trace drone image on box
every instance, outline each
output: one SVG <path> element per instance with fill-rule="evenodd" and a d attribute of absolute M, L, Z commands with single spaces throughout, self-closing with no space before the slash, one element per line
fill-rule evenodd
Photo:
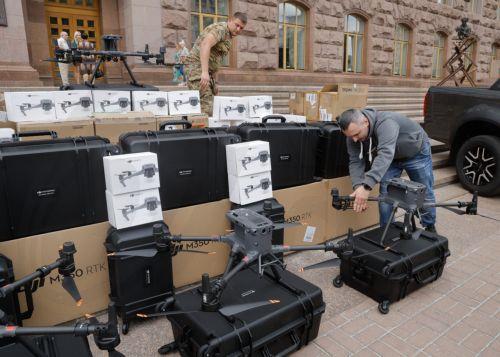
<path fill-rule="evenodd" d="M 116 102 L 112 102 L 109 100 L 104 100 L 100 102 L 100 105 L 104 113 L 106 110 L 105 108 L 109 106 L 117 105 L 121 108 L 127 108 L 130 102 L 128 98 L 122 97 L 123 98 L 119 98 Z"/>
<path fill-rule="evenodd" d="M 93 102 L 92 101 L 90 97 L 81 97 L 79 100 L 79 101 L 73 103 L 70 101 L 64 101 L 61 103 L 61 107 L 64 112 L 67 113 L 66 109 L 71 107 L 74 106 L 80 106 L 85 109 L 90 107 Z"/>
<path fill-rule="evenodd" d="M 227 116 L 229 112 L 234 111 L 236 111 L 241 114 L 245 112 L 246 110 L 246 106 L 242 104 L 237 104 L 235 107 L 227 106 L 224 108 L 224 111 L 226 115 Z"/>
<path fill-rule="evenodd" d="M 199 103 L 199 98 L 194 96 L 185 101 L 180 100 L 175 100 L 173 103 L 176 110 L 179 110 L 179 107 L 188 104 L 192 106 L 192 107 L 196 107 Z"/>
<path fill-rule="evenodd" d="M 243 189 L 248 199 L 250 197 L 249 195 L 251 192 L 260 188 L 263 190 L 267 190 L 270 186 L 271 184 L 271 180 L 269 178 L 265 178 L 261 179 L 259 184 L 257 185 L 249 185 Z"/>
<path fill-rule="evenodd" d="M 129 215 L 139 210 L 145 209 L 149 211 L 154 211 L 160 206 L 161 202 L 155 197 L 149 197 L 145 199 L 143 204 L 137 206 L 133 205 L 127 205 L 119 210 L 127 221 L 130 221 Z"/>
<path fill-rule="evenodd" d="M 123 171 L 122 173 L 118 174 L 118 178 L 121 184 L 125 187 L 127 186 L 125 182 L 125 181 L 134 177 L 141 176 L 143 176 L 147 178 L 151 178 L 155 176 L 156 173 L 158 173 L 158 169 L 155 164 L 145 164 L 140 171 L 133 172 L 131 171 Z"/>
<path fill-rule="evenodd" d="M 144 107 L 152 105 L 154 105 L 161 108 L 165 107 L 167 104 L 167 99 L 162 97 L 158 97 L 153 101 L 148 101 L 147 99 L 141 100 L 139 104 L 140 104 L 141 109 L 144 110 Z"/>
<path fill-rule="evenodd" d="M 42 99 L 39 104 L 34 105 L 30 103 L 23 103 L 20 105 L 18 105 L 20 109 L 20 110 L 24 116 L 27 116 L 26 111 L 33 110 L 31 109 L 41 108 L 45 111 L 50 111 L 54 106 L 54 104 L 52 100 L 48 99 Z"/>
<path fill-rule="evenodd" d="M 267 101 L 261 105 L 255 104 L 257 105 L 253 105 L 252 109 L 255 115 L 257 112 L 257 110 L 263 108 L 267 110 L 270 110 L 272 106 L 271 102 Z"/>
<path fill-rule="evenodd" d="M 99 349 L 108 351 L 109 357 L 120 357 L 124 355 L 114 350 L 120 344 L 116 312 L 113 302 L 108 305 L 108 322 L 102 324 L 93 316 L 87 315 L 85 320 L 76 322 L 74 326 L 30 327 L 20 327 L 21 321 L 11 321 L 7 319 L 5 313 L 0 310 L 0 353 L 20 357 L 39 356 L 45 356 L 50 352 L 39 349 L 36 344 L 25 338 L 25 336 L 51 336 L 70 335 L 83 338 L 93 334 L 95 343 Z M 71 296 L 77 302 L 77 306 L 81 306 L 82 301 L 80 294 L 72 276 L 75 271 L 74 255 L 76 251 L 74 242 L 65 242 L 59 251 L 59 257 L 55 262 L 38 268 L 35 272 L 7 285 L 0 287 L 0 298 L 6 298 L 21 291 L 25 291 L 28 308 L 28 312 L 21 315 L 21 320 L 29 318 L 34 309 L 31 291 L 32 282 L 36 279 L 43 279 L 55 269 L 57 269 L 62 278 L 62 286 Z M 88 357 L 92 356 L 88 349 Z"/>
<path fill-rule="evenodd" d="M 242 165 L 246 171 L 247 169 L 247 165 L 254 161 L 259 161 L 262 163 L 266 163 L 270 156 L 268 151 L 261 151 L 255 157 L 245 156 L 241 161 Z"/>

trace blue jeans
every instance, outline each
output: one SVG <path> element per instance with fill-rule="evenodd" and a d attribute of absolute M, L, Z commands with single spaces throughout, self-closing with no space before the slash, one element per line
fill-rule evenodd
<path fill-rule="evenodd" d="M 431 146 L 428 140 L 427 140 L 418 154 L 411 158 L 403 161 L 393 161 L 380 182 L 380 194 L 386 194 L 388 181 L 392 178 L 401 176 L 403 170 L 405 170 L 411 180 L 423 184 L 427 187 L 425 201 L 435 203 L 435 197 L 433 189 L 434 179 L 432 167 Z M 425 227 L 434 225 L 436 221 L 436 209 L 433 207 L 421 211 L 421 224 Z M 379 202 L 380 226 L 385 226 L 389 219 L 392 208 L 390 204 Z"/>

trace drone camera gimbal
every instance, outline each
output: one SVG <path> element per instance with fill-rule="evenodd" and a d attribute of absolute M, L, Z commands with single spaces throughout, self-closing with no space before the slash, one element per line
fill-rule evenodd
<path fill-rule="evenodd" d="M 190 97 L 187 101 L 183 101 L 180 99 L 174 101 L 174 106 L 176 109 L 176 110 L 180 109 L 178 107 L 182 105 L 188 104 L 194 107 L 198 105 L 199 104 L 199 100 L 198 97 L 192 96 L 194 97 Z"/>
<path fill-rule="evenodd" d="M 263 163 L 267 162 L 270 156 L 268 151 L 260 151 L 256 157 L 245 156 L 241 161 L 243 166 L 246 171 L 247 169 L 247 165 L 252 162 L 257 160 Z"/>
<path fill-rule="evenodd" d="M 92 103 L 92 101 L 90 97 L 81 97 L 78 102 L 73 103 L 70 101 L 64 101 L 61 103 L 61 107 L 64 112 L 67 113 L 66 109 L 70 107 L 79 105 L 84 108 L 89 108 Z"/>

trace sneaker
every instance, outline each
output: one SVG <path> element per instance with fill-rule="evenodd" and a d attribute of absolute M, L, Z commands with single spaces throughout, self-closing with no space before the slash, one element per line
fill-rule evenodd
<path fill-rule="evenodd" d="M 436 225 L 431 225 L 426 227 L 425 226 L 425 231 L 432 233 L 437 233 L 435 226 Z"/>

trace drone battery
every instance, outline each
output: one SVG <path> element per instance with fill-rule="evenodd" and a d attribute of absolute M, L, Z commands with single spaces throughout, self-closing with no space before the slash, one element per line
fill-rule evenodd
<path fill-rule="evenodd" d="M 74 90 L 70 91 L 54 91 L 53 93 L 55 104 L 56 116 L 58 120 L 65 120 L 74 118 L 78 118 L 80 119 L 90 117 L 94 111 L 94 106 L 92 96 L 92 92 L 89 90 Z"/>
<path fill-rule="evenodd" d="M 52 121 L 56 120 L 56 113 L 53 92 L 43 91 L 37 91 L 33 92 L 4 92 L 6 109 L 9 121 L 13 122 L 34 121 Z"/>
<path fill-rule="evenodd" d="M 412 208 L 420 207 L 424 204 L 426 191 L 426 186 L 420 183 L 400 178 L 393 178 L 387 186 L 388 196 L 391 197 L 400 202 L 400 206 Z"/>
<path fill-rule="evenodd" d="M 268 142 L 256 140 L 247 142 L 234 144 L 226 146 L 226 153 L 228 174 L 238 176 L 243 176 L 270 171 L 271 171 L 271 162 L 269 146 Z"/>
<path fill-rule="evenodd" d="M 160 186 L 157 155 L 154 153 L 144 152 L 146 153 L 139 153 L 110 156 L 104 158 L 104 170 L 107 190 L 114 195 L 156 188 Z"/>
<path fill-rule="evenodd" d="M 155 152 L 158 156 L 160 180 L 160 194 L 163 209 L 170 209 L 221 200 L 228 197 L 228 189 L 226 155 L 225 145 L 240 142 L 240 136 L 228 133 L 222 129 L 203 128 L 205 129 L 171 130 L 152 132 L 139 132 L 123 134 L 120 139 L 121 146 L 126 153 L 143 152 Z"/>
<path fill-rule="evenodd" d="M 380 244 L 380 239 L 383 233 L 383 228 L 378 228 L 354 236 L 354 251 L 341 254 L 340 279 L 348 285 L 377 301 L 385 304 L 384 309 L 391 303 L 402 299 L 412 292 L 438 279 L 442 274 L 447 258 L 450 254 L 448 248 L 448 239 L 437 234 L 423 231 L 418 239 L 401 239 L 400 234 L 403 230 L 402 223 L 396 222 L 391 225 L 385 240 L 385 246 Z"/>
<path fill-rule="evenodd" d="M 241 125 L 236 129 L 236 133 L 242 137 L 243 141 L 263 140 L 269 142 L 270 146 L 271 158 L 273 189 L 278 189 L 307 184 L 315 181 L 315 173 L 316 153 L 320 129 L 316 127 L 300 123 L 246 123 Z"/>
<path fill-rule="evenodd" d="M 197 114 L 201 114 L 201 109 L 200 102 L 199 91 L 195 90 L 189 91 L 173 91 L 168 93 L 168 106 L 170 115 L 182 115 Z"/>
<path fill-rule="evenodd" d="M 158 188 L 153 189 L 138 191 L 116 195 L 113 195 L 110 191 L 106 190 L 106 197 L 109 223 L 115 228 L 120 229 L 131 227 L 157 221 L 162 219 L 162 207 L 160 201 L 160 196 Z"/>
<path fill-rule="evenodd" d="M 321 133 L 319 138 L 316 155 L 316 176 L 329 179 L 341 177 L 349 175 L 349 159 L 347 151 L 346 139 L 336 122 L 315 122 L 310 124 L 321 129 Z"/>
<path fill-rule="evenodd" d="M 168 92 L 158 91 L 132 91 L 133 111 L 148 111 L 152 113 L 156 116 L 167 116 L 169 112 L 168 109 Z"/>
<path fill-rule="evenodd" d="M 217 312 L 197 312 L 200 308 L 201 296 L 197 288 L 176 295 L 175 310 L 187 311 L 186 313 L 167 316 L 172 326 L 175 340 L 182 356 L 285 356 L 300 349 L 317 337 L 322 314 L 325 310 L 321 289 L 314 285 L 285 270 L 279 270 L 282 279 L 278 281 L 266 272 L 262 277 L 252 267 L 239 272 L 228 284 L 221 298 L 221 306 L 251 303 L 279 299 L 279 303 L 264 306 L 248 310 L 228 318 Z"/>
<path fill-rule="evenodd" d="M 121 91 L 93 90 L 92 93 L 94 105 L 94 111 L 98 113 L 116 113 L 131 112 L 131 91 Z"/>
<path fill-rule="evenodd" d="M 272 222 L 277 224 L 285 222 L 284 217 L 285 213 L 284 206 L 279 203 L 275 198 L 270 198 L 255 203 L 244 205 L 232 204 L 231 209 L 242 208 L 246 208 L 256 212 L 266 217 L 272 221 Z M 283 245 L 284 241 L 284 228 L 280 229 L 274 229 L 272 233 L 272 245 Z M 283 261 L 283 253 L 275 253 L 276 257 Z"/>
<path fill-rule="evenodd" d="M 153 312 L 156 304 L 173 295 L 172 259 L 171 251 L 158 251 L 154 257 L 117 256 L 109 255 L 108 260 L 110 287 L 110 298 L 115 304 L 118 313 L 124 324 L 128 324 L 128 320 L 139 312 L 148 313 Z M 155 248 L 155 240 L 152 233 L 154 223 L 120 230 L 110 229 L 106 241 L 105 246 L 108 254 L 130 250 Z M 161 221 L 165 234 L 169 233 L 168 226 Z"/>
<path fill-rule="evenodd" d="M 273 197 L 273 187 L 270 170 L 267 172 L 254 174 L 246 176 L 240 176 L 228 175 L 229 193 L 229 198 L 231 202 L 238 204 L 244 205 L 256 202 Z"/>
<path fill-rule="evenodd" d="M 118 147 L 109 144 L 109 140 L 98 137 L 73 138 L 5 143 L 0 143 L 0 241 L 18 238 L 106 221 L 107 217 L 103 163 L 103 157 L 120 152 Z"/>

